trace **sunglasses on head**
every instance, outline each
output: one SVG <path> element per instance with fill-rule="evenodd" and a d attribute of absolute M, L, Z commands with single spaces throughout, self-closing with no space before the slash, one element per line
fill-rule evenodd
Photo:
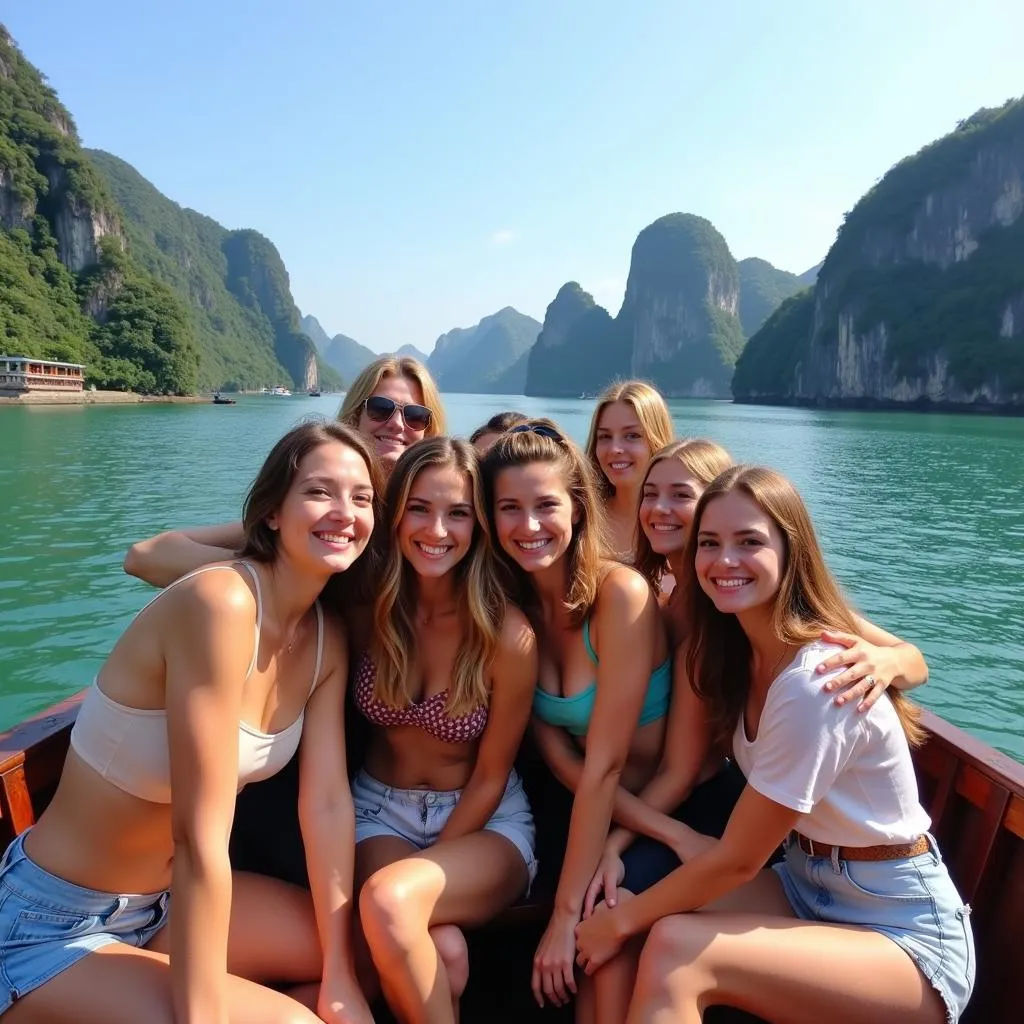
<path fill-rule="evenodd" d="M 558 431 L 551 427 L 541 424 L 527 424 L 518 425 L 510 429 L 508 433 L 518 433 L 531 432 L 559 443 L 563 443 L 564 439 Z"/>
<path fill-rule="evenodd" d="M 431 410 L 422 405 L 410 403 L 406 404 L 399 403 L 390 398 L 383 396 L 371 396 L 364 401 L 364 408 L 367 416 L 376 423 L 387 423 L 393 416 L 397 409 L 401 411 L 404 421 L 409 428 L 419 431 L 425 430 L 429 427 L 432 417 Z"/>

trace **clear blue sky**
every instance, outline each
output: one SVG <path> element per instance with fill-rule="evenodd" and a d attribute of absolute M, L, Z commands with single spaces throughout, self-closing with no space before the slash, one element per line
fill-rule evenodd
<path fill-rule="evenodd" d="M 575 278 L 614 314 L 621 303 L 632 243 L 640 229 L 662 214 L 679 210 L 709 217 L 738 258 L 757 256 L 799 273 L 823 258 L 844 213 L 892 163 L 949 130 L 964 115 L 1024 93 L 1023 0 L 675 0 L 245 0 L 5 0 L 0 15 L 28 58 L 45 72 L 75 117 L 83 140 L 129 161 L 167 195 L 232 227 L 255 227 L 276 243 L 288 268 L 295 300 L 331 333 L 344 332 L 381 351 L 409 342 L 429 350 L 438 334 L 510 304 L 540 319 L 561 283 Z"/>

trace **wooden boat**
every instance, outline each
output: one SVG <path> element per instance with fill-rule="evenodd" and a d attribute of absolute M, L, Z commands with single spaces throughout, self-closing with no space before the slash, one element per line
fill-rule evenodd
<path fill-rule="evenodd" d="M 922 799 L 933 820 L 932 827 L 961 894 L 971 906 L 978 961 L 976 989 L 962 1021 L 966 1024 L 1020 1020 L 1024 991 L 1024 766 L 977 740 L 927 710 L 922 717 L 930 738 L 914 755 Z M 519 904 L 472 936 L 471 983 L 463 1002 L 463 1021 L 571 1021 L 571 1010 L 537 1012 L 528 991 L 529 961 L 551 905 L 542 895 Z M 51 798 L 62 770 L 70 733 L 83 694 L 78 694 L 0 735 L 0 848 L 33 823 Z M 705 1016 L 709 1022 L 753 1018 L 717 1007 Z"/>
<path fill-rule="evenodd" d="M 213 396 L 212 403 L 218 405 L 233 405 L 237 404 L 235 399 L 224 398 L 218 393 Z"/>

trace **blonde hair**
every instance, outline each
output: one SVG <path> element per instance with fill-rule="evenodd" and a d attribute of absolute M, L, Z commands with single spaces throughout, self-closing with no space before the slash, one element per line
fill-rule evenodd
<path fill-rule="evenodd" d="M 664 397 L 654 386 L 643 380 L 613 381 L 598 398 L 591 420 L 585 451 L 595 471 L 600 495 L 605 499 L 615 493 L 615 489 L 602 470 L 596 455 L 597 434 L 601 417 L 606 407 L 617 402 L 625 402 L 635 411 L 649 448 L 652 453 L 663 447 L 673 440 L 675 431 Z"/>
<path fill-rule="evenodd" d="M 446 430 L 444 409 L 437 386 L 426 367 L 415 358 L 384 355 L 375 360 L 360 373 L 350 385 L 337 415 L 339 421 L 357 429 L 364 402 L 375 393 L 382 379 L 390 377 L 406 378 L 416 383 L 422 396 L 422 402 L 431 412 L 431 420 L 425 431 L 425 437 L 432 437 L 444 434 Z"/>
<path fill-rule="evenodd" d="M 709 485 L 698 502 L 693 527 L 687 540 L 684 609 L 686 624 L 686 670 L 696 693 L 706 702 L 715 739 L 728 742 L 743 711 L 751 684 L 750 671 L 751 646 L 735 615 L 720 613 L 701 588 L 694 567 L 700 522 L 710 502 L 735 491 L 742 492 L 775 523 L 784 538 L 784 561 L 782 575 L 772 606 L 772 632 L 781 642 L 798 647 L 818 639 L 824 629 L 856 633 L 858 629 L 849 606 L 826 565 L 807 508 L 793 484 L 778 472 L 762 467 L 740 465 L 726 470 Z M 911 746 L 917 746 L 924 738 L 919 711 L 901 691 L 890 688 L 887 692 Z"/>
<path fill-rule="evenodd" d="M 671 459 L 678 461 L 686 472 L 706 488 L 720 473 L 734 465 L 734 460 L 725 449 L 713 441 L 705 439 L 688 439 L 672 442 L 656 451 L 649 463 L 641 485 L 640 501 L 643 501 L 643 489 L 655 464 Z M 644 530 L 639 527 L 634 549 L 633 565 L 657 590 L 667 570 L 666 558 L 654 551 Z"/>
<path fill-rule="evenodd" d="M 453 569 L 456 603 L 463 618 L 463 634 L 454 663 L 447 707 L 449 714 L 457 718 L 489 703 L 487 675 L 497 648 L 506 609 L 506 600 L 492 548 L 483 501 L 479 462 L 475 449 L 465 440 L 440 436 L 419 441 L 401 455 L 387 485 L 384 514 L 388 539 L 388 548 L 374 606 L 375 635 L 371 642 L 371 654 L 376 665 L 375 696 L 386 704 L 399 709 L 412 703 L 409 681 L 415 666 L 414 617 L 417 605 L 418 583 L 416 574 L 401 553 L 397 535 L 412 488 L 420 473 L 431 468 L 452 468 L 470 480 L 476 525 L 470 549 Z"/>
<path fill-rule="evenodd" d="M 496 537 L 495 520 L 495 498 L 497 478 L 505 470 L 537 463 L 547 463 L 555 466 L 571 499 L 575 520 L 568 549 L 564 557 L 568 560 L 566 591 L 564 601 L 570 624 L 579 628 L 596 601 L 599 584 L 608 563 L 605 553 L 609 548 L 603 507 L 598 495 L 592 466 L 577 446 L 548 418 L 533 418 L 501 436 L 482 458 L 482 470 L 486 507 L 492 537 Z M 498 556 L 513 582 L 514 598 L 520 605 L 536 605 L 536 592 L 527 574 L 499 547 Z M 537 432 L 537 428 L 555 435 L 554 437 Z"/>

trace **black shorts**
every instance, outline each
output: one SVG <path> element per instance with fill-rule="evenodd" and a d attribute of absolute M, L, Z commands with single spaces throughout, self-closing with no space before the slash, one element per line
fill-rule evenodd
<path fill-rule="evenodd" d="M 689 797 L 673 812 L 672 817 L 704 835 L 720 838 L 747 780 L 734 762 L 728 761 L 714 776 L 694 788 Z M 639 893 L 649 888 L 680 866 L 680 860 L 670 848 L 650 837 L 640 836 L 628 847 L 621 858 L 626 869 L 622 887 L 634 893 Z"/>

